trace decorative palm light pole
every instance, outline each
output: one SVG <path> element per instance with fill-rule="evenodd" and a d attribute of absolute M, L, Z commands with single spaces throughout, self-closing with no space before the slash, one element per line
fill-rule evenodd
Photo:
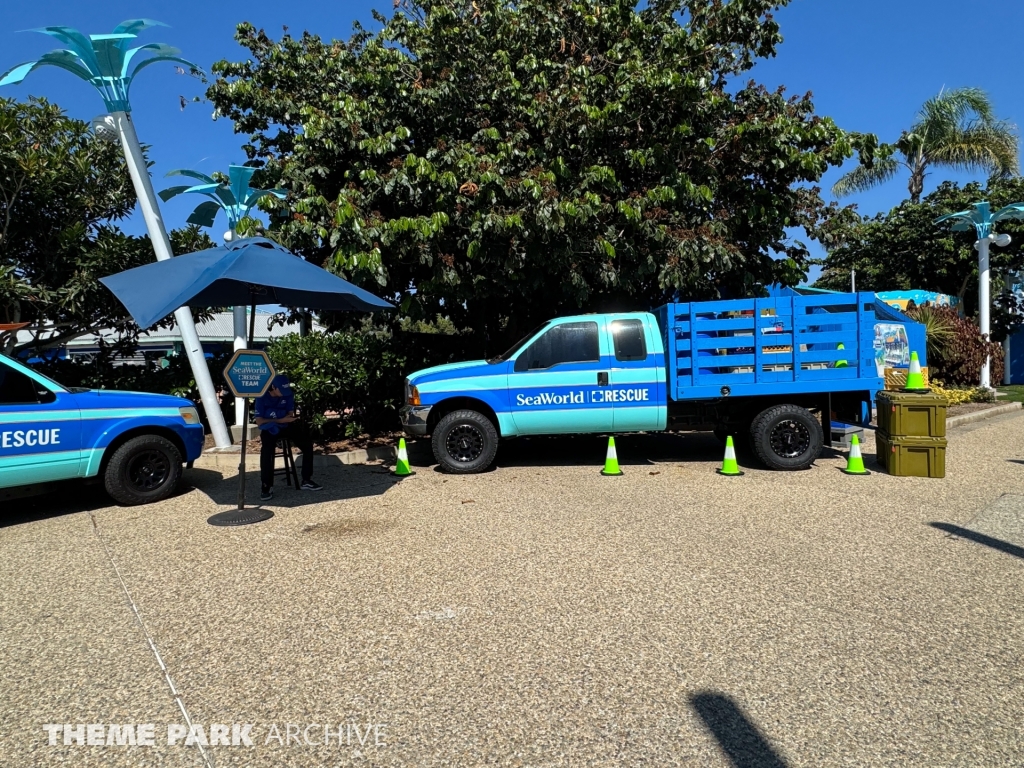
<path fill-rule="evenodd" d="M 955 231 L 969 231 L 973 228 L 976 232 L 978 238 L 974 245 L 979 255 L 979 321 L 980 331 L 987 341 L 990 331 L 990 278 L 989 247 L 990 243 L 1003 247 L 1010 245 L 1010 236 L 1006 234 L 995 235 L 992 230 L 995 223 L 1001 220 L 1016 219 L 1024 219 L 1024 203 L 1018 203 L 1006 206 L 993 213 L 988 202 L 973 203 L 972 209 L 944 215 L 933 222 L 938 225 L 950 221 L 955 221 L 951 228 Z M 990 371 L 990 357 L 986 357 L 980 376 L 980 387 L 991 390 Z"/>
<path fill-rule="evenodd" d="M 166 202 L 180 194 L 197 194 L 210 198 L 210 201 L 200 203 L 186 221 L 191 224 L 212 228 L 218 211 L 223 210 L 227 216 L 229 229 L 224 233 L 224 241 L 229 242 L 237 238 L 237 229 L 242 219 L 248 216 L 259 199 L 271 195 L 284 200 L 286 193 L 283 189 L 255 190 L 249 184 L 257 168 L 233 165 L 229 168 L 228 183 L 221 183 L 206 175 L 192 170 L 172 170 L 166 176 L 182 176 L 200 180 L 202 184 L 171 187 L 160 192 L 161 199 Z M 235 306 L 233 312 L 234 350 L 247 348 L 246 323 L 246 306 Z M 235 422 L 239 430 L 239 441 L 245 431 L 244 418 L 244 399 L 236 397 L 235 410 Z"/>
<path fill-rule="evenodd" d="M 134 78 L 147 66 L 162 61 L 177 62 L 195 70 L 199 67 L 178 56 L 180 50 L 159 42 L 129 48 L 139 33 L 153 26 L 167 26 L 162 23 L 146 19 L 134 19 L 120 23 L 112 33 L 87 36 L 70 27 L 56 26 L 34 30 L 60 40 L 67 48 L 54 50 L 35 61 L 19 65 L 0 76 L 0 86 L 19 83 L 32 71 L 43 66 L 55 66 L 70 72 L 95 87 L 110 114 L 94 120 L 94 130 L 99 138 L 119 138 L 157 260 L 166 260 L 173 256 L 169 239 L 160 213 L 139 140 L 130 117 L 129 91 Z M 217 447 L 229 447 L 231 442 L 190 310 L 182 306 L 174 314 Z M 132 64 L 140 52 L 148 55 Z"/>

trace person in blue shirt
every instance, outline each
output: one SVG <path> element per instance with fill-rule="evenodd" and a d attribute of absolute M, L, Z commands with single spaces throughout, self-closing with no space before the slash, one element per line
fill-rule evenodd
<path fill-rule="evenodd" d="M 261 501 L 270 501 L 273 497 L 274 469 L 274 456 L 277 439 L 286 438 L 301 450 L 302 464 L 300 489 L 304 491 L 320 491 L 323 487 L 312 480 L 313 460 L 313 445 L 307 426 L 295 415 L 295 401 L 290 382 L 284 374 L 275 376 L 267 392 L 255 400 L 255 423 L 259 427 L 261 440 Z"/>

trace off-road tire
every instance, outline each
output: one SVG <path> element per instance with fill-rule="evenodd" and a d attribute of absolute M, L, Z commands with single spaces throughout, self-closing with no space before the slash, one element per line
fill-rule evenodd
<path fill-rule="evenodd" d="M 493 423 L 485 415 L 473 410 L 464 409 L 452 412 L 442 417 L 432 432 L 432 448 L 435 458 L 445 471 L 455 474 L 469 474 L 481 472 L 487 469 L 493 461 L 497 450 L 499 437 Z"/>
<path fill-rule="evenodd" d="M 170 441 L 158 435 L 142 435 L 129 440 L 115 450 L 106 466 L 104 478 L 105 491 L 119 504 L 130 506 L 151 503 L 167 498 L 176 490 L 182 474 L 182 456 L 177 447 Z"/>
<path fill-rule="evenodd" d="M 809 468 L 821 453 L 824 439 L 820 422 L 807 409 L 791 404 L 781 404 L 767 409 L 759 414 L 753 421 L 750 428 L 751 445 L 760 461 L 772 470 L 800 470 Z"/>

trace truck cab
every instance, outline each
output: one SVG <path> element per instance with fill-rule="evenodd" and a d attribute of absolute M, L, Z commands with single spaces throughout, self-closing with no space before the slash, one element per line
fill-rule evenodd
<path fill-rule="evenodd" d="M 433 434 L 435 453 L 447 470 L 463 472 L 480 471 L 492 462 L 499 438 L 533 435 L 649 431 L 665 430 L 667 423 L 667 395 L 664 344 L 654 315 L 643 312 L 581 315 L 557 318 L 540 326 L 502 355 L 490 359 L 438 366 L 413 373 L 406 381 L 407 404 L 401 411 L 406 432 L 420 436 Z"/>
<path fill-rule="evenodd" d="M 166 395 L 102 390 L 68 389 L 9 357 L 0 355 L 0 497 L 24 494 L 47 487 L 51 483 L 78 478 L 101 478 L 109 495 L 121 504 L 132 505 L 162 500 L 174 492 L 182 475 L 182 463 L 197 459 L 203 448 L 204 430 L 195 407 L 189 400 Z"/>

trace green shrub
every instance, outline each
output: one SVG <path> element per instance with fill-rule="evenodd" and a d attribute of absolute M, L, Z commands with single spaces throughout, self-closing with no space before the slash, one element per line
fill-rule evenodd
<path fill-rule="evenodd" d="M 304 337 L 294 334 L 274 339 L 266 349 L 276 369 L 288 375 L 294 387 L 297 402 L 317 435 L 323 440 L 342 435 L 352 436 L 364 433 L 378 433 L 399 428 L 398 411 L 402 405 L 404 377 L 413 371 L 430 366 L 477 357 L 471 336 L 394 332 L 383 330 L 363 330 L 332 333 L 314 333 Z M 341 417 L 336 420 L 325 417 L 325 412 L 335 412 Z"/>
<path fill-rule="evenodd" d="M 910 317 L 925 324 L 927 337 L 929 377 L 955 385 L 977 386 L 980 382 L 980 371 L 986 355 L 991 357 L 990 375 L 993 382 L 1001 381 L 1003 376 L 1004 356 L 1002 345 L 995 342 L 988 342 L 981 336 L 978 326 L 972 321 L 960 317 L 956 309 L 951 307 L 921 307 L 906 311 Z"/>

